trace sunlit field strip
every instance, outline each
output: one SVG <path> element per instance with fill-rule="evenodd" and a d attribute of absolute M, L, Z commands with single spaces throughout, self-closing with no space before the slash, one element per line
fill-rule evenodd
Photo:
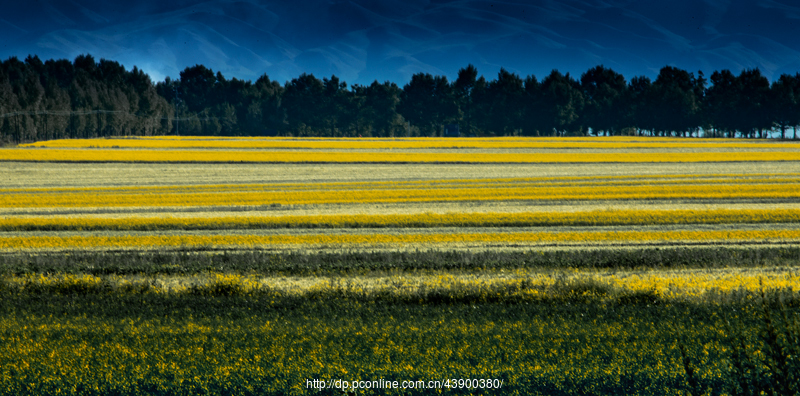
<path fill-rule="evenodd" d="M 79 188 L 92 187 L 206 185 L 210 186 L 233 185 L 261 185 L 288 186 L 293 184 L 318 185 L 325 183 L 370 182 L 397 182 L 420 181 L 436 182 L 465 180 L 471 183 L 483 180 L 521 180 L 531 178 L 542 180 L 591 182 L 596 181 L 646 181 L 663 178 L 676 180 L 682 177 L 695 180 L 711 177 L 736 179 L 761 178 L 797 178 L 800 174 L 800 162 L 675 163 L 619 164 L 612 166 L 598 166 L 594 164 L 493 164 L 401 164 L 272 164 L 250 163 L 244 164 L 194 163 L 188 164 L 150 163 L 92 163 L 16 162 L 0 162 L 0 174 L 5 175 L 0 189 L 24 189 L 29 191 L 50 190 L 56 187 Z"/>
<path fill-rule="evenodd" d="M 591 225 L 595 226 L 629 225 L 690 224 L 763 223 L 800 223 L 800 209 L 763 209 L 739 210 L 717 209 L 711 210 L 625 210 L 578 212 L 490 213 L 457 213 L 437 214 L 433 213 L 372 215 L 361 214 L 338 215 L 277 216 L 175 218 L 171 217 L 83 218 L 44 217 L 30 218 L 9 217 L 0 219 L 0 231 L 44 231 L 53 230 L 64 231 L 127 230 L 214 230 L 237 229 L 292 228 L 395 228 L 418 227 L 510 227 Z"/>
<path fill-rule="evenodd" d="M 454 290 L 469 288 L 479 290 L 493 287 L 514 290 L 521 295 L 536 296 L 551 293 L 548 289 L 560 282 L 594 282 L 612 287 L 616 293 L 655 292 L 660 298 L 691 298 L 702 297 L 706 293 L 725 293 L 766 289 L 783 289 L 796 288 L 800 283 L 800 271 L 796 268 L 782 268 L 771 271 L 761 269 L 745 270 L 735 268 L 716 270 L 712 272 L 697 270 L 663 271 L 650 271 L 638 273 L 598 273 L 587 271 L 570 273 L 546 273 L 520 270 L 501 273 L 461 274 L 442 272 L 380 276 L 351 276 L 346 279 L 352 291 L 401 295 L 406 294 L 414 295 L 421 290 L 449 289 Z M 194 287 L 212 287 L 216 284 L 237 285 L 240 294 L 246 294 L 264 287 L 287 294 L 302 295 L 336 287 L 329 279 L 317 277 L 279 278 L 237 274 L 208 273 L 194 276 L 163 276 L 148 278 L 137 275 L 120 276 L 116 275 L 107 276 L 63 274 L 31 274 L 6 276 L 2 280 L 6 286 L 18 288 L 48 288 L 52 290 L 78 288 L 92 289 L 103 285 L 120 292 L 138 290 L 129 286 L 137 285 L 148 286 L 143 290 L 159 293 L 187 293 Z"/>
<path fill-rule="evenodd" d="M 22 145 L 22 147 L 71 148 L 217 148 L 240 149 L 279 149 L 283 148 L 302 149 L 424 149 L 438 148 L 471 149 L 507 148 L 607 148 L 611 149 L 628 148 L 770 148 L 800 149 L 800 144 L 789 142 L 767 142 L 751 143 L 738 140 L 733 141 L 681 139 L 652 141 L 645 139 L 612 140 L 603 138 L 576 140 L 556 140 L 535 138 L 519 139 L 477 139 L 473 138 L 465 139 L 401 139 L 293 139 L 279 138 L 239 139 L 235 138 L 221 139 L 208 138 L 202 139 L 162 139 L 140 138 L 118 138 L 114 139 L 68 139 L 45 141 Z"/>
<path fill-rule="evenodd" d="M 128 193 L 122 192 L 97 190 L 88 192 L 30 193 L 12 193 L 0 194 L 0 207 L 20 208 L 47 207 L 115 207 L 247 205 L 296 205 L 342 203 L 379 203 L 467 201 L 542 200 L 585 200 L 652 199 L 723 199 L 732 198 L 784 199 L 800 197 L 800 188 L 795 184 L 714 184 L 708 185 L 652 185 L 581 187 L 462 188 L 446 189 L 389 189 L 317 191 L 225 192 L 199 192 L 183 193 L 178 189 L 171 193 L 151 192 L 145 189 Z"/>
<path fill-rule="evenodd" d="M 71 236 L 67 237 L 47 236 L 17 237 L 0 237 L 0 249 L 8 250 L 31 249 L 135 248 L 162 248 L 223 247 L 254 248 L 277 245 L 306 246 L 312 247 L 316 245 L 357 246 L 458 243 L 527 244 L 560 243 L 566 244 L 619 242 L 634 243 L 675 242 L 701 242 L 705 243 L 747 241 L 755 242 L 794 241 L 800 239 L 800 230 L 715 230 L 711 231 L 631 231 L 571 232 L 538 232 L 419 234 L 393 234 L 283 235 L 169 235 L 125 236 Z"/>
<path fill-rule="evenodd" d="M 451 189 L 492 187 L 497 188 L 512 188 L 537 186 L 554 187 L 582 187 L 661 185 L 740 184 L 800 184 L 800 174 L 790 173 L 776 174 L 726 175 L 645 175 L 623 176 L 571 177 L 510 178 L 454 179 L 406 181 L 383 181 L 308 183 L 233 184 L 211 184 L 168 186 L 156 186 L 92 187 L 19 188 L 7 189 L 0 188 L 0 193 L 57 193 L 66 192 L 131 193 L 135 194 L 146 193 L 189 193 L 198 192 L 307 191 L 414 189 L 447 188 Z"/>
<path fill-rule="evenodd" d="M 13 148 L 0 150 L 0 161 L 47 161 L 70 162 L 158 162 L 181 163 L 199 162 L 210 163 L 425 163 L 652 163 L 671 162 L 686 163 L 711 162 L 800 161 L 800 151 L 742 152 L 640 153 L 534 153 L 529 154 L 507 153 L 423 153 L 292 151 L 240 150 L 223 151 L 215 150 L 144 150 L 85 149 Z"/>

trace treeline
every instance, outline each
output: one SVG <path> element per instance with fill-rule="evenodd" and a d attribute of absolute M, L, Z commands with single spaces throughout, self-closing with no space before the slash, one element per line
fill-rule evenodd
<path fill-rule="evenodd" d="M 50 60 L 43 62 L 36 56 L 26 58 L 24 62 L 12 57 L 0 64 L 0 141 L 19 142 L 66 138 L 83 138 L 103 136 L 134 135 L 165 135 L 173 132 L 173 106 L 157 93 L 154 85 L 149 76 L 135 66 L 130 72 L 117 62 L 105 60 L 96 61 L 90 55 L 80 55 L 72 62 L 65 60 Z"/>
<path fill-rule="evenodd" d="M 472 64 L 459 70 L 457 79 L 451 82 L 445 77 L 418 72 L 402 88 L 391 82 L 349 86 L 335 76 L 321 79 L 306 73 L 282 85 L 264 75 L 254 82 L 225 77 L 201 65 L 184 68 L 177 80 L 169 78 L 156 84 L 136 66 L 129 72 L 117 62 L 80 55 L 72 62 L 65 60 L 42 61 L 36 56 L 26 58 L 24 62 L 12 57 L 0 64 L 0 140 L 11 142 L 127 135 L 168 135 L 250 136 L 271 135 L 312 136 L 443 136 L 446 124 L 458 124 L 464 136 L 504 136 L 627 135 L 730 137 L 760 138 L 777 129 L 785 139 L 790 129 L 794 138 L 800 121 L 800 73 L 782 76 L 771 83 L 758 69 L 743 70 L 738 76 L 728 70 L 716 71 L 709 78 L 670 66 L 662 68 L 654 81 L 644 75 L 627 80 L 621 74 L 599 65 L 583 73 L 579 80 L 555 70 L 540 81 L 534 76 L 521 77 L 502 68 L 494 80 L 486 80 Z"/>

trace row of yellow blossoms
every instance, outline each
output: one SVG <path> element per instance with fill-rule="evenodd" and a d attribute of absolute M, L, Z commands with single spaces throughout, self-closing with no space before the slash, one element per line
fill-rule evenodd
<path fill-rule="evenodd" d="M 350 139 L 344 138 L 317 139 L 303 138 L 222 138 L 215 137 L 174 138 L 135 137 L 135 138 L 89 139 L 68 139 L 45 141 L 22 145 L 22 147 L 57 148 L 217 148 L 240 149 L 280 149 L 284 148 L 299 149 L 439 149 L 443 148 L 472 149 L 502 149 L 547 148 L 551 149 L 596 148 L 620 149 L 625 148 L 763 148 L 800 149 L 800 145 L 792 142 L 749 142 L 740 140 L 716 139 L 693 139 L 613 138 L 602 137 L 582 138 L 433 138 Z"/>
<path fill-rule="evenodd" d="M 9 217 L 0 219 L 0 231 L 82 231 L 105 230 L 204 230 L 229 229 L 302 228 L 397 228 L 420 227 L 518 227 L 541 226 L 600 226 L 625 225 L 694 224 L 759 223 L 800 223 L 800 209 L 714 209 L 710 210 L 611 210 L 580 212 L 471 213 L 371 214 L 268 216 L 182 217 L 135 217 L 113 218 L 87 217 Z"/>
<path fill-rule="evenodd" d="M 800 161 L 800 150 L 720 152 L 668 152 L 608 153 L 479 153 L 458 152 L 454 153 L 371 152 L 367 151 L 349 152 L 287 150 L 267 150 L 135 149 L 90 149 L 12 148 L 0 150 L 0 161 L 100 162 L 137 162 L 184 163 L 198 162 L 207 163 L 650 163 L 747 162 L 780 161 Z"/>
<path fill-rule="evenodd" d="M 628 244 L 658 243 L 730 243 L 751 242 L 762 243 L 800 240 L 800 229 L 778 230 L 723 230 L 701 231 L 598 231 L 453 233 L 401 234 L 327 234 L 305 235 L 175 235 L 101 236 L 26 236 L 0 237 L 0 249 L 8 250 L 29 249 L 133 248 L 195 248 L 199 247 L 224 248 L 254 248 L 274 246 L 301 247 L 329 246 L 344 247 L 427 244 L 465 243 L 510 245 L 519 244 L 554 244 L 573 245 L 614 242 Z"/>
<path fill-rule="evenodd" d="M 385 203 L 408 202 L 534 200 L 605 200 L 628 199 L 720 199 L 734 198 L 771 199 L 799 198 L 800 194 L 796 178 L 762 179 L 730 178 L 710 181 L 706 184 L 701 181 L 685 181 L 669 179 L 649 181 L 645 184 L 629 180 L 622 182 L 557 182 L 549 183 L 518 181 L 503 183 L 492 183 L 467 181 L 394 183 L 376 182 L 354 183 L 311 183 L 307 185 L 272 185 L 135 187 L 113 188 L 63 188 L 28 190 L 0 190 L 0 207 L 17 208 L 48 207 L 200 206 L 231 205 L 294 205 L 340 203 Z"/>
<path fill-rule="evenodd" d="M 92 292 L 149 293 L 186 293 L 213 294 L 215 290 L 225 290 L 231 294 L 248 294 L 260 291 L 270 291 L 284 295 L 329 294 L 337 293 L 370 296 L 412 297 L 431 290 L 450 295 L 466 292 L 477 295 L 484 293 L 501 293 L 502 297 L 515 296 L 523 298 L 554 297 L 563 292 L 581 292 L 595 298 L 616 298 L 619 294 L 649 292 L 660 298 L 691 300 L 705 298 L 708 294 L 783 289 L 795 289 L 800 283 L 800 270 L 748 270 L 732 269 L 709 272 L 704 270 L 654 271 L 635 273 L 598 273 L 575 271 L 563 273 L 540 273 L 521 270 L 511 271 L 500 276 L 481 276 L 474 274 L 431 273 L 420 275 L 403 275 L 348 277 L 345 283 L 313 277 L 287 285 L 282 285 L 273 278 L 250 275 L 215 273 L 177 277 L 107 276 L 60 274 L 53 275 L 31 274 L 4 277 L 0 279 L 5 287 L 64 294 L 76 291 Z M 584 287 L 590 284 L 598 287 L 592 288 Z"/>

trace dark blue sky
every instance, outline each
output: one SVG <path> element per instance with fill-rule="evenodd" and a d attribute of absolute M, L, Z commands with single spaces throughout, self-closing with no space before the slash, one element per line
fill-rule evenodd
<path fill-rule="evenodd" d="M 201 63 L 229 77 L 254 80 L 264 73 L 281 83 L 307 71 L 321 78 L 334 74 L 350 84 L 389 80 L 404 85 L 415 72 L 427 72 L 455 78 L 458 69 L 472 63 L 489 79 L 493 79 L 501 66 L 524 77 L 532 73 L 541 79 L 554 68 L 578 76 L 591 67 L 602 64 L 624 74 L 627 79 L 639 74 L 654 78 L 660 68 L 670 64 L 693 72 L 729 69 L 737 73 L 744 68 L 759 68 L 771 81 L 783 73 L 800 73 L 800 2 L 792 0 L 683 0 L 661 1 L 613 0 L 540 0 L 534 1 L 438 0 L 313 0 L 305 1 L 243 0 L 177 1 L 155 0 L 35 0 L 4 3 L 0 19 L 0 59 L 35 54 L 42 58 L 73 58 L 83 53 L 118 61 L 129 69 L 136 64 L 158 82 L 167 76 L 175 77 L 186 67 Z"/>

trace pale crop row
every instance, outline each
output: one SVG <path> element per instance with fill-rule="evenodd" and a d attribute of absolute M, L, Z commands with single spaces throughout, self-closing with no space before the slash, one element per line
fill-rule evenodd
<path fill-rule="evenodd" d="M 552 187 L 592 187 L 658 185 L 739 184 L 800 184 L 800 174 L 793 173 L 716 174 L 694 175 L 690 174 L 660 175 L 589 176 L 535 177 L 459 179 L 431 179 L 425 180 L 325 182 L 262 183 L 210 184 L 149 186 L 94 187 L 0 188 L 0 193 L 43 193 L 83 192 L 151 193 L 238 192 L 263 191 L 288 191 L 385 190 L 390 189 L 401 190 L 443 188 L 455 189 L 466 188 L 509 188 L 547 186 Z"/>
<path fill-rule="evenodd" d="M 0 231 L 45 231 L 50 230 L 71 231 L 112 230 L 203 230 L 286 228 L 395 228 L 418 227 L 519 227 L 542 226 L 601 226 L 624 225 L 769 223 L 800 223 L 800 209 L 716 209 L 712 210 L 620 210 L 577 212 L 479 213 L 466 213 L 372 214 L 267 216 L 187 217 L 133 217 L 111 218 L 83 217 L 10 217 L 0 219 Z"/>
<path fill-rule="evenodd" d="M 87 149 L 13 148 L 0 150 L 0 161 L 104 162 L 143 162 L 188 163 L 197 162 L 220 163 L 670 163 L 725 162 L 800 161 L 800 150 L 731 152 L 668 152 L 604 153 L 472 153 L 466 152 L 434 153 L 372 152 L 337 152 L 289 150 L 285 151 L 259 150 L 141 149 Z"/>

